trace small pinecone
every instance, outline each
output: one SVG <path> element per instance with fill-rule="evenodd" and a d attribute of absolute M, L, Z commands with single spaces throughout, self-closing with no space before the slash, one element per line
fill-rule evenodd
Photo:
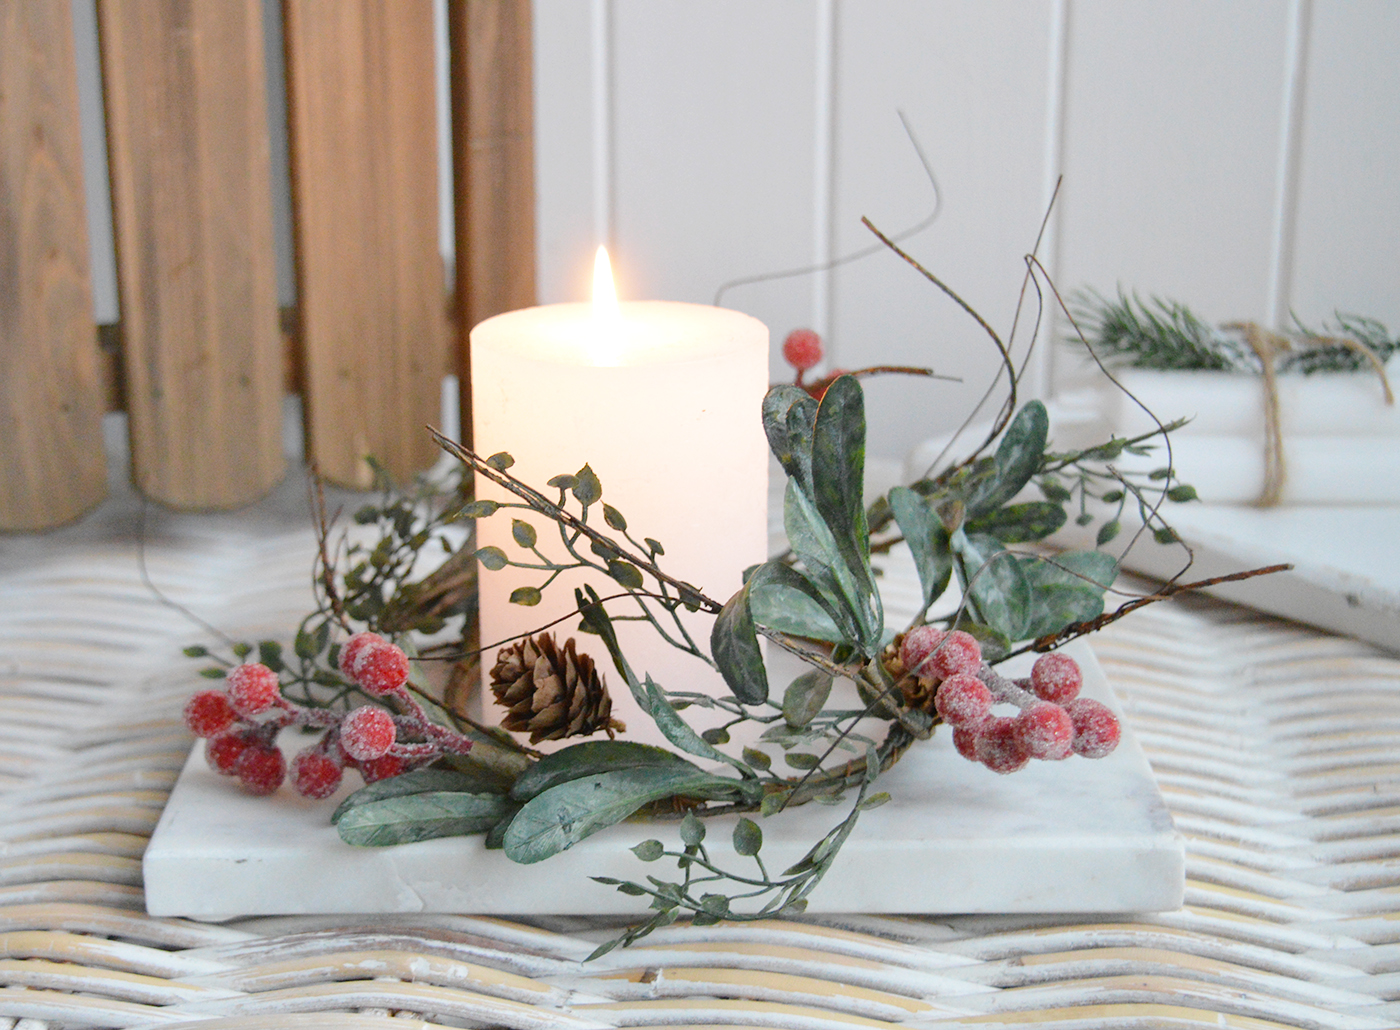
<path fill-rule="evenodd" d="M 922 710 L 931 715 L 935 714 L 934 700 L 936 693 L 936 681 L 928 677 L 916 677 L 908 675 L 900 656 L 904 634 L 900 632 L 882 652 L 881 659 L 882 664 L 892 680 L 898 685 L 904 707 Z"/>
<path fill-rule="evenodd" d="M 552 633 L 545 632 L 500 649 L 493 669 L 491 688 L 498 702 L 510 710 L 501 725 L 508 730 L 530 733 L 530 743 L 606 731 L 610 738 L 626 726 L 610 718 L 612 701 L 591 657 L 577 653 L 572 637 L 559 649 Z"/>

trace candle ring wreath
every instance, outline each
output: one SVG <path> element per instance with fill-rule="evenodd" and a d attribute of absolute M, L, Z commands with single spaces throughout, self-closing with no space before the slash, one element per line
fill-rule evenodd
<path fill-rule="evenodd" d="M 537 487 L 513 477 L 509 453 L 482 456 L 436 433 L 435 437 L 461 463 L 444 479 L 401 491 L 379 470 L 381 497 L 352 518 L 378 541 L 332 545 L 321 490 L 312 490 L 322 543 L 313 570 L 318 606 L 302 620 L 289 655 L 276 640 L 234 644 L 228 658 L 196 645 L 186 655 L 215 660 L 201 674 L 226 683 L 192 696 L 184 713 L 214 769 L 268 795 L 286 780 L 305 797 L 329 798 L 351 768 L 365 781 L 329 817 L 347 843 L 375 847 L 473 833 L 521 864 L 543 861 L 604 828 L 635 817 L 679 821 L 679 850 L 649 838 L 630 848 L 638 860 L 670 874 L 595 879 L 649 905 L 647 917 L 597 949 L 596 956 L 688 915 L 698 924 L 799 914 L 865 811 L 889 799 L 876 784 L 903 754 L 947 725 L 959 753 L 997 773 L 1012 773 L 1031 761 L 1104 756 L 1116 745 L 1120 729 L 1110 709 L 1079 694 L 1080 669 L 1059 647 L 1140 607 L 1190 589 L 1279 570 L 1277 566 L 1194 583 L 1173 582 L 1105 611 L 1119 562 L 1104 550 L 1017 549 L 1045 539 L 1074 516 L 1081 526 L 1099 519 L 1098 548 L 1115 537 L 1128 504 L 1158 544 L 1184 546 L 1160 513 L 1164 503 L 1195 498 L 1171 465 L 1170 422 L 1141 436 L 1065 453 L 1050 451 L 1047 409 L 1036 399 L 1017 406 L 1018 370 L 998 333 L 950 288 L 867 222 L 873 233 L 975 318 L 999 352 L 1008 390 L 993 430 L 975 452 L 865 506 L 863 495 L 865 436 L 862 377 L 889 372 L 929 375 L 929 370 L 879 367 L 803 381 L 822 356 L 816 334 L 797 330 L 784 345 L 797 381 L 770 389 L 760 411 L 768 442 L 787 476 L 783 516 L 791 549 L 749 570 L 740 591 L 722 601 L 665 572 L 663 543 L 636 535 L 588 464 Z M 581 570 L 597 584 L 576 588 L 569 629 L 588 636 L 672 750 L 620 737 L 604 675 L 572 636 L 561 645 L 554 625 L 481 648 L 476 638 L 475 577 L 509 565 L 538 571 L 541 583 L 514 590 L 512 602 L 533 606 L 564 571 Z M 728 694 L 680 691 L 630 664 L 614 629 L 619 620 L 641 621 L 721 675 Z M 775 873 L 763 862 L 761 821 L 811 801 L 846 806 L 846 814 L 794 865 Z M 922 605 L 909 626 L 887 628 L 871 556 L 905 544 L 917 569 Z M 504 716 L 499 727 L 471 719 L 455 700 L 477 679 L 483 654 Z M 770 683 L 760 637 L 802 660 L 806 670 L 784 685 Z M 474 521 L 511 516 L 516 555 L 474 542 Z M 535 526 L 514 514 L 531 513 L 554 524 L 566 558 L 557 561 L 541 551 Z M 706 841 L 706 816 L 738 813 L 727 850 Z M 1118 470 L 1116 458 L 1164 449 L 1163 466 L 1146 474 Z M 276 739 L 290 725 L 318 735 L 287 764 Z M 1028 651 L 1041 652 L 1028 678 L 1009 680 L 995 666 Z M 428 690 L 424 663 L 437 660 L 452 668 L 446 695 Z M 473 499 L 474 475 L 500 486 L 508 501 Z M 699 732 L 686 720 L 686 709 L 719 713 L 720 724 Z M 839 680 L 852 684 L 859 704 L 827 707 Z M 529 733 L 530 743 L 592 737 L 543 754 L 509 732 Z M 751 746 L 725 749 L 740 726 L 759 731 Z M 949 590 L 960 599 L 949 615 L 929 614 Z M 1044 274 L 1032 253 L 1025 280 L 1039 291 Z M 707 642 L 691 635 L 696 617 L 711 619 Z M 1039 499 L 1016 499 L 1032 486 Z"/>

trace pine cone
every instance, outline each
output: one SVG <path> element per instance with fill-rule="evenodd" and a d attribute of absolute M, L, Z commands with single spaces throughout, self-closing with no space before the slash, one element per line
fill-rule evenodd
<path fill-rule="evenodd" d="M 545 632 L 500 649 L 493 669 L 491 688 L 498 702 L 509 709 L 501 725 L 508 730 L 530 733 L 530 743 L 606 731 L 610 739 L 626 726 L 610 718 L 612 702 L 606 686 L 590 657 L 577 653 L 574 639 L 568 639 L 562 650 L 557 647 L 552 633 Z"/>

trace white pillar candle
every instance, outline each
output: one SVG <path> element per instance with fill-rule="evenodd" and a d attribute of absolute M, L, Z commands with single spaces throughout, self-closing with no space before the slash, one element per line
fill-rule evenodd
<path fill-rule="evenodd" d="M 686 303 L 633 301 L 619 304 L 555 304 L 502 314 L 476 325 L 470 335 L 474 449 L 484 456 L 507 450 L 516 461 L 509 472 L 554 500 L 558 491 L 547 480 L 589 464 L 602 483 L 602 500 L 621 512 L 633 539 L 654 538 L 666 548 L 657 565 L 723 603 L 740 587 L 743 570 L 767 557 L 767 449 L 761 423 L 761 402 L 767 386 L 768 331 L 761 322 L 735 311 Z M 543 584 L 546 573 L 509 567 L 480 573 L 480 631 L 483 646 L 531 631 L 574 609 L 574 588 L 586 581 L 604 598 L 622 589 L 600 571 L 569 572 L 548 587 L 540 604 L 527 607 L 508 602 L 515 587 Z M 648 623 L 618 623 L 620 643 L 634 670 L 670 690 L 722 692 L 722 680 L 701 661 L 668 645 Z M 597 636 L 579 633 L 577 617 L 553 627 L 560 642 L 572 635 L 605 675 L 613 701 L 613 716 L 627 724 L 629 738 L 661 744 L 660 736 L 636 706 Z M 548 518 L 518 509 L 503 509 L 478 523 L 479 546 L 500 546 L 513 560 L 537 561 L 512 539 L 511 517 L 527 521 L 537 530 L 540 549 L 553 560 L 566 560 L 556 527 Z M 489 693 L 493 650 L 483 653 L 483 715 L 494 723 L 504 714 Z M 687 616 L 687 627 L 707 655 L 712 616 Z M 514 499 L 478 475 L 478 499 Z M 605 606 L 614 616 L 638 613 L 634 602 L 619 600 Z M 597 504 L 589 511 L 589 524 L 614 537 Z"/>

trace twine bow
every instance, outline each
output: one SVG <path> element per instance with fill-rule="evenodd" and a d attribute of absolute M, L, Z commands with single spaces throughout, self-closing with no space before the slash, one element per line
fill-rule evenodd
<path fill-rule="evenodd" d="M 1394 406 L 1394 395 L 1383 364 L 1374 352 L 1359 341 L 1346 337 L 1329 337 L 1307 336 L 1296 340 L 1253 322 L 1226 323 L 1222 328 L 1242 332 L 1245 340 L 1261 362 L 1264 393 L 1265 437 L 1265 474 L 1263 488 L 1255 504 L 1259 507 L 1273 507 L 1279 505 L 1287 474 L 1281 427 L 1276 368 L 1277 357 L 1298 345 L 1313 347 L 1340 345 L 1361 354 L 1379 377 L 1387 405 Z"/>

